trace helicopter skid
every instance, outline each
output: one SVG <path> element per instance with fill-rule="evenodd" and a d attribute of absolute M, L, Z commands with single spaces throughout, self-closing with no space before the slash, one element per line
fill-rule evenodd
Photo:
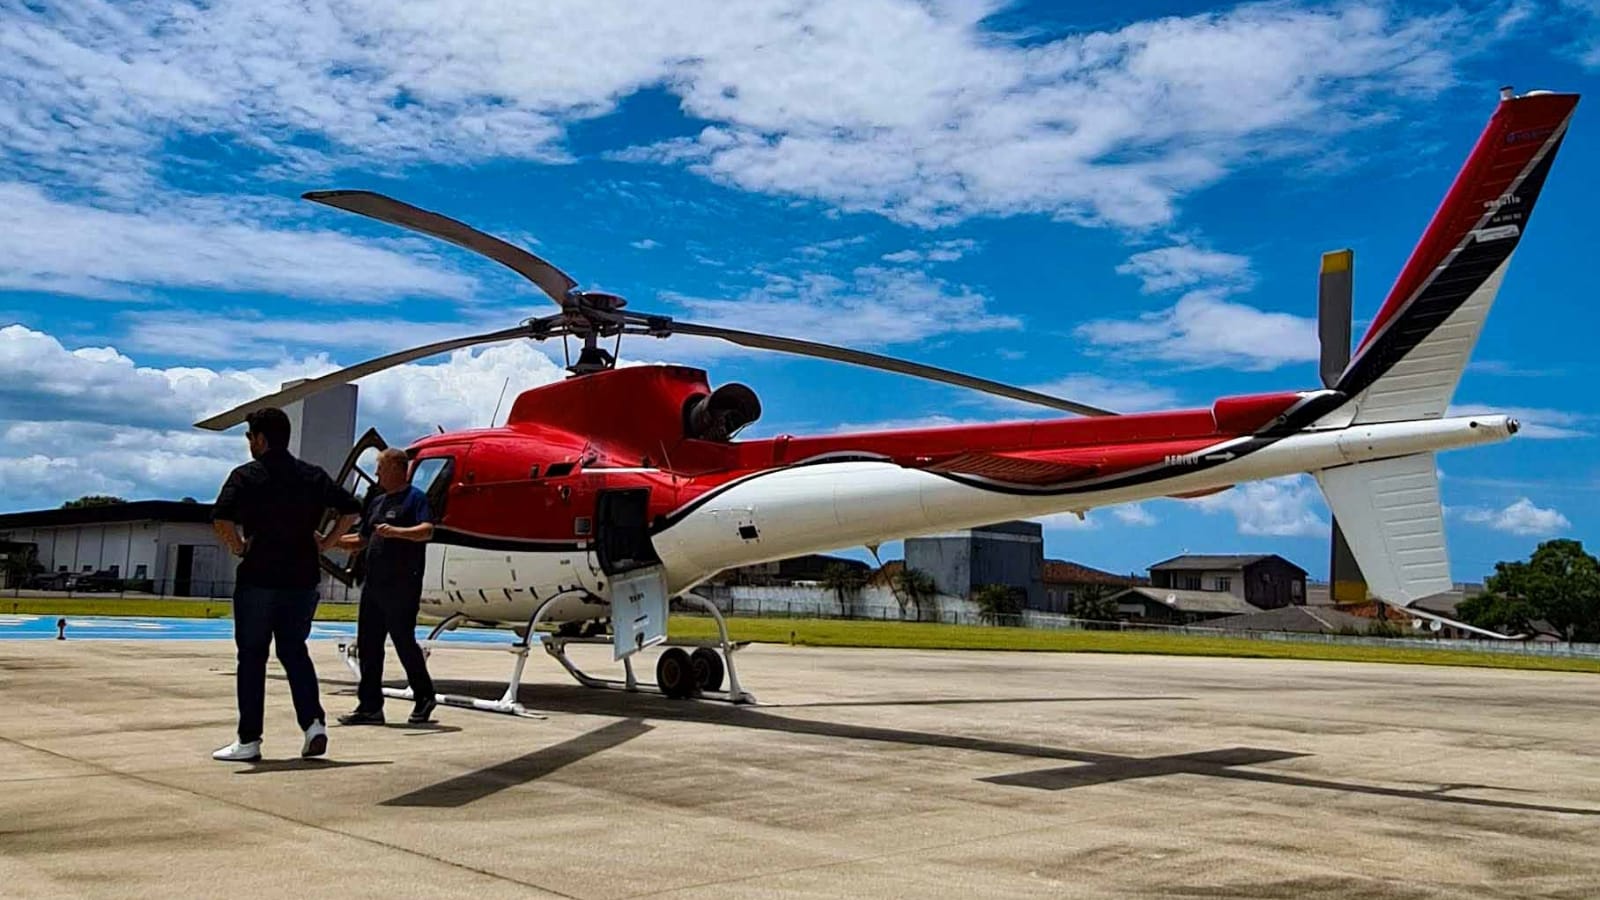
<path fill-rule="evenodd" d="M 435 695 L 436 703 L 447 706 L 538 719 L 549 718 L 545 714 L 529 710 L 517 700 L 522 675 L 530 647 L 520 642 L 510 645 L 480 645 L 452 642 L 449 646 L 454 649 L 510 652 L 516 657 L 512 674 L 504 694 L 497 700 L 487 700 L 471 696 L 439 693 Z M 360 665 L 354 642 L 338 644 L 339 653 L 347 668 L 359 679 Z M 415 700 L 411 687 L 404 688 L 382 688 L 384 697 L 405 700 Z M 425 657 L 430 657 L 438 642 L 431 639 L 419 642 Z"/>
<path fill-rule="evenodd" d="M 552 601 L 545 601 L 511 644 L 502 645 L 439 641 L 439 635 L 457 627 L 464 618 L 458 614 L 449 616 L 434 627 L 427 638 L 419 643 L 426 657 L 431 657 L 433 650 L 443 646 L 458 650 L 510 652 L 515 658 L 512 674 L 500 699 L 492 701 L 462 695 L 436 694 L 437 703 L 459 708 L 544 719 L 546 715 L 528 710 L 517 700 L 528 655 L 534 643 L 538 643 L 583 687 L 667 695 L 658 684 L 638 681 L 634 671 L 632 655 L 623 659 L 625 678 L 620 680 L 592 676 L 576 665 L 567 654 L 566 646 L 571 643 L 613 646 L 611 637 L 562 636 L 540 632 L 535 629 Z M 733 654 L 750 642 L 732 642 L 729 638 L 726 623 L 719 610 L 709 601 L 692 593 L 682 595 L 681 599 L 708 612 L 717 624 L 719 637 L 715 639 L 667 639 L 656 646 L 704 648 L 720 651 L 728 681 L 728 690 L 697 690 L 689 699 L 753 706 L 757 701 L 755 697 L 741 688 Z M 355 642 L 341 643 L 337 647 L 346 666 L 359 680 L 360 666 Z M 403 689 L 383 688 L 383 696 L 408 700 L 415 699 L 409 686 Z"/>

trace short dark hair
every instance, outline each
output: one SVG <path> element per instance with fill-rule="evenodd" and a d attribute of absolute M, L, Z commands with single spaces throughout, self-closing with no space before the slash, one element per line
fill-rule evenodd
<path fill-rule="evenodd" d="M 263 436 L 269 449 L 287 450 L 291 433 L 291 424 L 289 418 L 280 408 L 268 407 L 248 414 L 246 418 L 247 433 L 259 434 Z"/>

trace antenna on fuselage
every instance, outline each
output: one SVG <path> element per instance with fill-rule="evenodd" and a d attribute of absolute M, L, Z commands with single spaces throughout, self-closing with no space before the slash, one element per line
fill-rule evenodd
<path fill-rule="evenodd" d="M 666 464 L 667 470 L 675 487 L 677 480 L 677 473 L 671 462 L 664 440 L 659 442 L 662 452 L 663 460 Z"/>
<path fill-rule="evenodd" d="M 503 402 L 504 397 L 509 384 L 509 375 L 505 380 L 500 395 L 493 413 L 492 413 L 490 422 L 488 424 L 490 428 L 494 427 L 495 420 L 498 418 L 498 412 Z"/>

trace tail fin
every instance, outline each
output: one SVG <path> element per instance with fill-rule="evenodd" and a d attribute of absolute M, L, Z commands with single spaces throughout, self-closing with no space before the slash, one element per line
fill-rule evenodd
<path fill-rule="evenodd" d="M 1316 471 L 1315 475 L 1373 595 L 1389 605 L 1406 610 L 1407 614 L 1449 625 L 1489 637 L 1507 639 L 1519 637 L 1482 629 L 1413 607 L 1417 601 L 1452 590 L 1434 453 L 1424 453 Z"/>
<path fill-rule="evenodd" d="M 1534 92 L 1502 100 L 1337 384 L 1337 390 L 1355 399 L 1354 424 L 1442 418 L 1458 383 L 1565 133 L 1578 95 Z"/>

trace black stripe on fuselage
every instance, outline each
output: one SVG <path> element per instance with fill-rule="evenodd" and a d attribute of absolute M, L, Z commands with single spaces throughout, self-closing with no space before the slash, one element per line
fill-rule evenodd
<path fill-rule="evenodd" d="M 432 543 L 495 551 L 518 552 L 583 552 L 588 548 L 587 543 L 574 541 L 530 539 L 482 535 L 458 530 L 438 525 L 433 532 Z"/>

